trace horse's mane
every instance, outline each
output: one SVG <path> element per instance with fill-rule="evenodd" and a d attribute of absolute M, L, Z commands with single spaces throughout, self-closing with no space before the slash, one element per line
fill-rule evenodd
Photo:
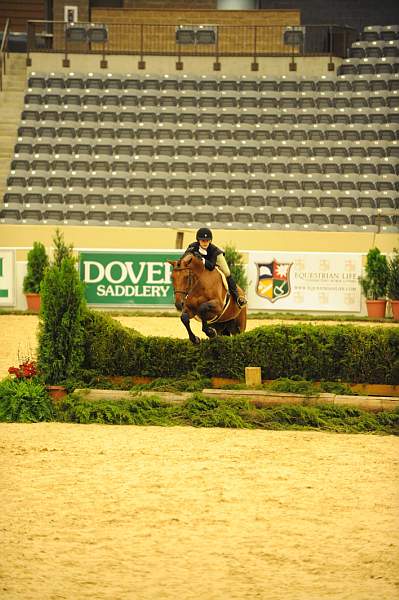
<path fill-rule="evenodd" d="M 203 260 L 202 259 L 202 257 L 199 252 L 187 249 L 184 253 L 180 258 L 178 262 L 181 263 L 181 262 L 186 256 L 191 255 L 197 259 Z"/>

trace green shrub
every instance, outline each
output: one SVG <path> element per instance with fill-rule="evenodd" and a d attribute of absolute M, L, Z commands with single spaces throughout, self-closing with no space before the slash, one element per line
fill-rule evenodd
<path fill-rule="evenodd" d="M 54 235 L 53 240 L 54 247 L 53 260 L 53 264 L 60 268 L 62 264 L 63 259 L 68 258 L 68 259 L 73 258 L 73 245 L 71 244 L 68 245 L 65 243 L 63 233 L 57 228 Z"/>
<path fill-rule="evenodd" d="M 83 368 L 100 372 L 104 375 L 148 376 L 166 378 L 171 377 L 180 378 L 195 370 L 200 376 L 209 378 L 214 376 L 241 379 L 245 378 L 245 366 L 259 366 L 262 370 L 262 379 L 272 379 L 297 377 L 310 381 L 399 384 L 399 329 L 394 327 L 372 328 L 342 324 L 335 326 L 303 324 L 264 326 L 233 337 L 219 337 L 209 341 L 204 339 L 198 347 L 186 340 L 158 337 L 146 337 L 133 334 L 110 319 L 106 321 L 106 329 L 94 325 L 105 318 L 89 313 L 86 320 L 85 335 L 85 355 Z"/>
<path fill-rule="evenodd" d="M 0 421 L 15 422 L 30 422 L 49 421 L 53 419 L 53 410 L 51 401 L 47 392 L 43 384 L 34 379 L 18 379 L 12 380 L 7 378 L 0 381 Z"/>
<path fill-rule="evenodd" d="M 388 261 L 389 273 L 387 289 L 387 295 L 389 299 L 394 300 L 399 300 L 399 250 L 395 247 L 392 257 Z"/>
<path fill-rule="evenodd" d="M 383 299 L 386 295 L 389 276 L 389 268 L 386 256 L 382 254 L 378 248 L 374 247 L 369 250 L 366 260 L 365 275 L 359 278 L 359 281 L 364 295 L 366 299 L 373 300 Z"/>
<path fill-rule="evenodd" d="M 244 264 L 242 255 L 239 253 L 233 245 L 226 245 L 225 250 L 225 257 L 230 269 L 231 273 L 237 284 L 245 291 L 248 289 L 248 282 L 246 274 L 246 268 Z"/>
<path fill-rule="evenodd" d="M 34 242 L 33 247 L 29 252 L 27 258 L 27 272 L 23 281 L 23 293 L 34 293 L 39 294 L 41 283 L 44 277 L 44 274 L 49 264 L 48 257 L 44 245 L 40 242 Z"/>
<path fill-rule="evenodd" d="M 73 376 L 80 369 L 84 356 L 84 331 L 83 322 L 85 307 L 83 287 L 76 269 L 76 261 L 72 256 L 63 259 L 60 267 L 55 263 L 47 270 L 42 285 L 42 308 L 40 316 L 39 333 L 38 366 L 47 384 L 58 384 Z"/>

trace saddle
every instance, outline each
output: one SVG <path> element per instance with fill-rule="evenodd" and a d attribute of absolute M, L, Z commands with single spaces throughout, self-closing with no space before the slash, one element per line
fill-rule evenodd
<path fill-rule="evenodd" d="M 226 294 L 224 304 L 222 311 L 219 315 L 217 315 L 212 319 L 208 321 L 208 325 L 216 322 L 221 319 L 221 318 L 224 314 L 229 306 L 231 295 L 229 291 L 227 280 L 225 275 L 221 270 L 220 268 L 216 266 L 215 268 L 218 272 L 222 280 L 223 285 L 226 291 Z"/>
<path fill-rule="evenodd" d="M 227 280 L 225 275 L 217 265 L 215 268 L 221 276 L 222 282 L 226 291 L 229 292 L 229 290 Z"/>

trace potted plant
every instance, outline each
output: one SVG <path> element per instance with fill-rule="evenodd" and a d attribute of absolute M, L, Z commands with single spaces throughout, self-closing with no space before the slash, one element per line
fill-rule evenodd
<path fill-rule="evenodd" d="M 39 312 L 40 308 L 40 289 L 41 283 L 44 277 L 45 270 L 48 268 L 49 262 L 45 247 L 41 242 L 34 242 L 33 248 L 29 251 L 27 259 L 27 272 L 24 278 L 23 285 L 23 291 L 26 297 L 28 310 L 35 312 Z"/>
<path fill-rule="evenodd" d="M 388 278 L 387 291 L 387 295 L 390 301 L 392 312 L 393 319 L 396 321 L 399 321 L 399 250 L 395 248 L 392 257 L 388 259 L 389 274 Z"/>
<path fill-rule="evenodd" d="M 376 318 L 384 318 L 385 316 L 387 299 L 386 299 L 389 270 L 388 262 L 386 256 L 382 254 L 378 248 L 376 247 L 370 249 L 367 255 L 365 269 L 365 276 L 360 277 L 359 280 L 363 293 L 366 299 L 367 312 L 369 317 Z"/>

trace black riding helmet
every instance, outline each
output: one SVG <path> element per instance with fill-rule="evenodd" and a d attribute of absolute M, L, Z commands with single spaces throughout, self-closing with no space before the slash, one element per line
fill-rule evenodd
<path fill-rule="evenodd" d="M 207 240 L 212 241 L 213 237 L 211 230 L 208 228 L 203 227 L 203 228 L 198 229 L 198 230 L 196 234 L 196 239 L 197 241 L 202 240 Z"/>

